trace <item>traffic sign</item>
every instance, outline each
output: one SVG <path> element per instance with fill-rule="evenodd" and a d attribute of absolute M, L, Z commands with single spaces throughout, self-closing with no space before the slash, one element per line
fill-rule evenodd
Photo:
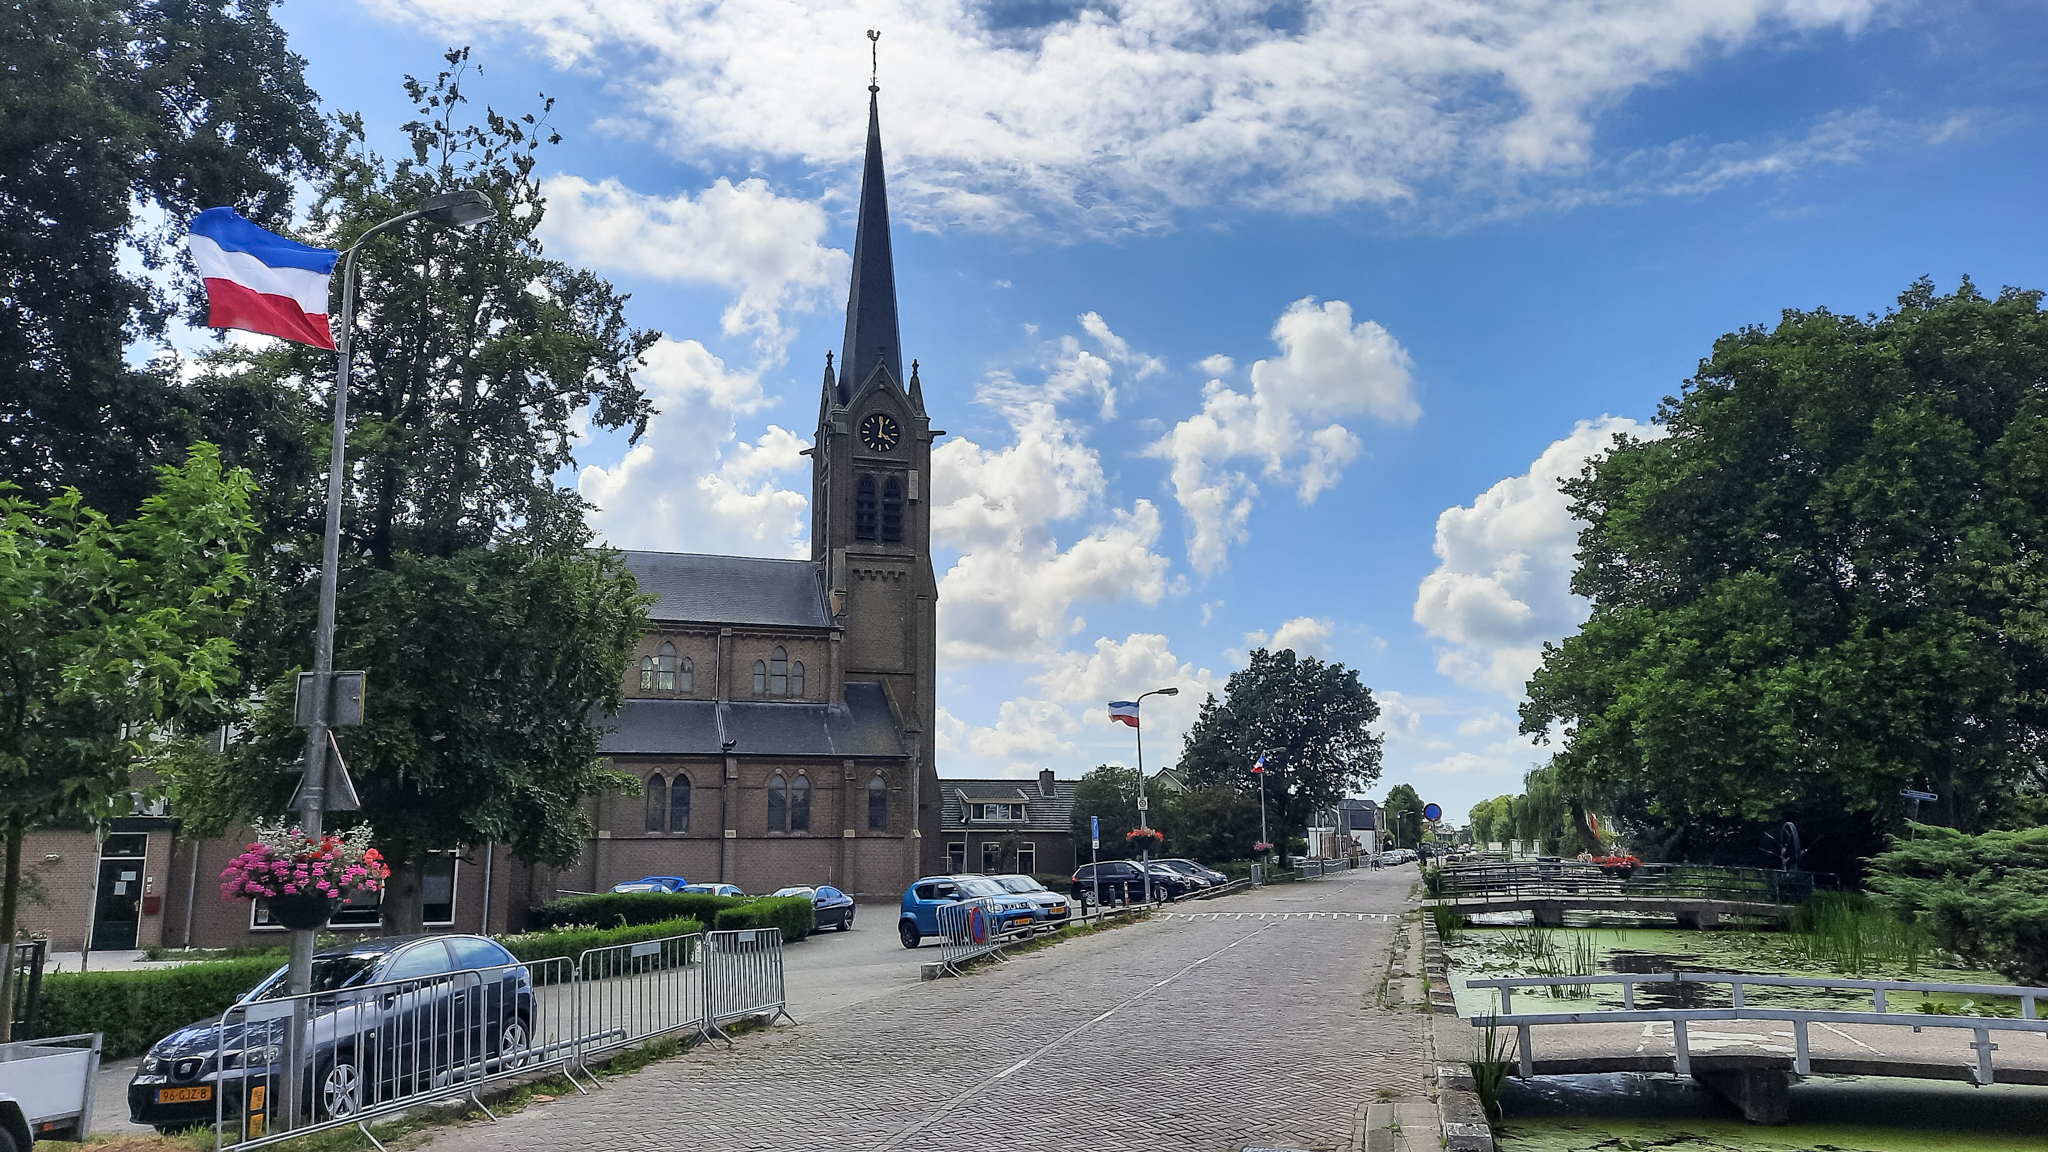
<path fill-rule="evenodd" d="M 1900 794 L 1905 798 L 1916 801 L 1936 801 L 1938 798 L 1937 794 L 1910 789 L 1903 789 Z"/>
<path fill-rule="evenodd" d="M 1426 821 L 1435 822 L 1441 819 L 1443 815 L 1443 811 L 1440 805 L 1435 803 L 1427 803 L 1422 811 Z"/>
<path fill-rule="evenodd" d="M 1148 797 L 1140 796 L 1137 802 L 1138 811 L 1143 812 L 1148 811 Z"/>

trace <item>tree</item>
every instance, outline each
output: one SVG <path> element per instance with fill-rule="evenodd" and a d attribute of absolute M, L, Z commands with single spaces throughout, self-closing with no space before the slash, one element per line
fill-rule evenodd
<path fill-rule="evenodd" d="M 1099 817 L 1101 824 L 1102 855 L 1107 858 L 1121 858 L 1126 852 L 1125 835 L 1141 824 L 1137 807 L 1139 778 L 1135 769 L 1119 765 L 1104 764 L 1090 771 L 1077 782 L 1072 819 L 1073 829 L 1084 845 L 1091 826 L 1090 817 Z"/>
<path fill-rule="evenodd" d="M 1152 802 L 1160 809 L 1155 821 L 1177 854 L 1205 861 L 1250 859 L 1261 834 L 1258 799 L 1228 786 L 1212 786 L 1159 797 Z"/>
<path fill-rule="evenodd" d="M 1940 945 L 1971 962 L 1997 969 L 2016 982 L 2037 985 L 2048 980 L 2048 826 L 1967 835 L 1952 829 L 1922 826 L 1916 837 L 1873 859 L 1869 885 L 1879 900 L 1901 915 L 1926 921 Z"/>
<path fill-rule="evenodd" d="M 26 827 L 71 813 L 103 820 L 129 801 L 129 766 L 168 725 L 237 676 L 228 632 L 242 608 L 250 481 L 246 473 L 224 471 L 211 445 L 194 446 L 183 466 L 159 468 L 159 488 L 130 520 L 119 524 L 86 505 L 75 488 L 44 502 L 25 499 L 11 483 L 0 482 L 0 821 L 4 821 L 5 865 L 0 881 L 0 944 L 6 944 L 6 963 L 0 966 L 0 1041 L 11 1026 L 12 951 L 21 885 L 21 848 Z"/>
<path fill-rule="evenodd" d="M 335 246 L 445 190 L 479 188 L 494 200 L 498 221 L 470 231 L 400 227 L 371 240 L 359 256 L 364 308 L 357 330 L 337 647 L 338 666 L 369 670 L 366 724 L 340 734 L 344 754 L 394 876 L 386 897 L 386 926 L 404 932 L 419 924 L 418 870 L 425 852 L 507 840 L 524 860 L 562 867 L 577 857 L 589 832 L 580 801 L 604 789 L 633 787 L 629 778 L 599 770 L 595 721 L 616 710 L 646 604 L 617 554 L 592 549 L 581 500 L 551 479 L 573 469 L 578 419 L 639 436 L 652 409 L 632 375 L 658 334 L 628 328 L 621 297 L 601 278 L 544 257 L 535 233 L 547 211 L 534 173 L 538 146 L 558 140 L 541 115 L 464 117 L 467 50 L 455 50 L 433 81 L 406 80 L 421 117 L 407 126 L 411 154 L 391 164 L 367 149 L 360 118 L 343 118 L 348 151 L 319 191 L 311 228 Z M 291 680 L 306 661 L 317 588 L 323 464 L 333 357 L 299 345 L 218 353 L 197 388 L 232 443 L 244 446 L 294 502 L 277 504 L 265 535 L 264 608 L 250 635 L 251 679 L 271 688 L 247 753 L 253 765 L 293 761 L 304 738 L 288 714 Z"/>
<path fill-rule="evenodd" d="M 40 500 L 77 487 L 86 505 L 119 520 L 131 515 L 154 484 L 152 466 L 176 459 L 196 436 L 193 415 L 173 372 L 132 369 L 122 354 L 130 341 L 161 334 L 179 299 L 145 277 L 179 266 L 185 220 L 201 209 L 230 204 L 261 224 L 281 225 L 291 217 L 293 187 L 323 164 L 328 129 L 266 0 L 32 0 L 0 7 L 0 42 L 6 45 L 7 68 L 0 69 L 0 428 L 0 475 L 12 477 Z M 142 271 L 121 266 L 125 253 L 138 256 Z"/>
<path fill-rule="evenodd" d="M 1390 791 L 1382 807 L 1386 815 L 1387 828 L 1397 846 L 1415 846 L 1421 844 L 1424 802 L 1411 785 L 1404 783 L 1396 786 Z"/>
<path fill-rule="evenodd" d="M 1196 788 L 1226 786 L 1256 797 L 1261 783 L 1252 768 L 1262 756 L 1265 760 L 1265 793 L 1275 842 L 1285 843 L 1292 829 L 1305 828 L 1310 815 L 1378 779 L 1382 738 L 1369 730 L 1381 710 L 1355 672 L 1341 664 L 1297 656 L 1292 650 L 1252 651 L 1248 665 L 1228 678 L 1224 702 L 1210 694 L 1185 739 L 1177 766 Z"/>
<path fill-rule="evenodd" d="M 1516 797 L 1512 795 L 1503 795 L 1479 803 L 1471 808 L 1468 817 L 1474 844 L 1482 847 L 1491 842 L 1513 839 L 1512 822 Z"/>
<path fill-rule="evenodd" d="M 1988 826 L 2048 784 L 2042 753 L 2048 745 L 2048 519 L 2048 324 L 2038 293 L 2008 289 L 1989 301 L 1968 282 L 1944 298 L 1922 279 L 1881 319 L 1787 310 L 1777 327 L 1728 334 L 1658 417 L 1669 435 L 1652 441 L 1622 438 L 1565 488 L 1584 526 L 1573 590 L 1593 603 L 1580 633 L 1547 649 L 1522 711 L 1522 731 L 1538 737 L 1562 729 L 1556 781 L 1567 795 L 1615 794 L 1650 824 L 1674 829 L 1701 820 L 1768 826 L 1802 808 L 1854 818 L 1868 847 L 1901 816 L 1900 789 L 1915 785 L 1941 794 L 1937 819 L 1968 831 Z"/>

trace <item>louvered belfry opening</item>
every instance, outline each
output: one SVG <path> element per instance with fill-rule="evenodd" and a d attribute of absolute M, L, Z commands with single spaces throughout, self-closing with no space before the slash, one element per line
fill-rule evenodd
<path fill-rule="evenodd" d="M 878 515 L 876 486 L 872 476 L 862 476 L 857 485 L 855 503 L 855 539 L 862 541 L 873 541 L 877 539 Z"/>
<path fill-rule="evenodd" d="M 903 488 L 900 480 L 892 477 L 886 481 L 883 490 L 880 521 L 881 536 L 882 542 L 901 543 L 903 536 Z"/>

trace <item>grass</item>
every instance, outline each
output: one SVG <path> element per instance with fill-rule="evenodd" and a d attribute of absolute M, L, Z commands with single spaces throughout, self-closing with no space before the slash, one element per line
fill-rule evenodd
<path fill-rule="evenodd" d="M 1438 904 L 1431 907 L 1430 913 L 1441 942 L 1448 945 L 1456 942 L 1466 924 L 1466 915 L 1444 904 Z"/>
<path fill-rule="evenodd" d="M 1508 1075 L 1510 1050 L 1509 1041 L 1496 1024 L 1493 1017 L 1489 1017 L 1485 1028 L 1475 1034 L 1475 1053 L 1468 1065 L 1474 1080 L 1475 1087 L 1488 1119 L 1497 1123 L 1502 1117 L 1500 1097 Z"/>
<path fill-rule="evenodd" d="M 1820 892 L 1798 908 L 1786 938 L 1793 954 L 1806 963 L 1827 967 L 1849 976 L 1859 976 L 1878 968 L 1902 969 L 1908 973 L 1918 973 L 1923 966 L 1937 963 L 1941 954 L 1930 933 L 1917 923 L 1902 921 L 1861 894 Z"/>

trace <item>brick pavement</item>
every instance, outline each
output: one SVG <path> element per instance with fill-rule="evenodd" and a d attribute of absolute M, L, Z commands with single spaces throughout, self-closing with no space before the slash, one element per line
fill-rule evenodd
<path fill-rule="evenodd" d="M 551 1101 L 503 1119 L 446 1130 L 433 1141 L 435 1152 L 493 1152 L 564 1147 L 592 1150 L 976 1149 L 1239 1150 L 1246 1146 L 1348 1148 L 1365 1105 L 1387 1099 L 1419 1101 L 1426 1097 L 1425 1016 L 1374 1004 L 1413 872 L 1354 872 L 1173 909 L 1153 921 L 1064 944 L 959 978 L 926 983 L 876 978 L 871 967 L 849 969 L 849 977 L 886 989 L 808 1017 L 801 1001 L 791 1005 L 802 1023 L 743 1036 L 733 1049 L 705 1046 L 589 1095 Z M 910 971 L 924 953 L 905 953 L 900 962 Z"/>

